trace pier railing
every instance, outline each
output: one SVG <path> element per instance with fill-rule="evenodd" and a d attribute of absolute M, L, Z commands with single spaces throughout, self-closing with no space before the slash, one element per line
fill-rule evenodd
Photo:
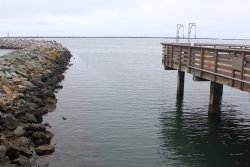
<path fill-rule="evenodd" d="M 197 77 L 198 77 L 221 84 L 226 85 L 245 91 L 250 92 L 250 45 L 240 45 L 218 44 L 208 44 L 196 43 L 193 47 L 186 44 L 182 44 L 162 43 L 163 49 L 163 63 L 166 70 L 177 70 L 190 73 Z"/>

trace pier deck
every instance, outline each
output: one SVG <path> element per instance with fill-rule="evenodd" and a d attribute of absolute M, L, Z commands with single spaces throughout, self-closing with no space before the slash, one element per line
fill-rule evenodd
<path fill-rule="evenodd" d="M 193 47 L 188 44 L 168 43 L 161 43 L 163 47 L 163 58 L 162 60 L 165 70 L 178 70 L 178 87 L 177 96 L 183 96 L 184 84 L 184 80 L 185 72 L 189 73 L 193 75 L 199 80 L 204 80 L 211 81 L 210 98 L 210 104 L 213 105 L 219 99 L 214 97 L 218 96 L 222 96 L 223 85 L 225 85 L 248 92 L 250 93 L 250 45 L 238 45 L 216 44 L 195 43 Z M 213 91 L 211 90 L 214 88 L 220 88 Z M 216 99 L 214 103 L 212 99 Z"/>

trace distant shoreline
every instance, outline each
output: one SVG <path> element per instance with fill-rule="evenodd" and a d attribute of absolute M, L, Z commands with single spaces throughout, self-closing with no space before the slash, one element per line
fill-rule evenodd
<path fill-rule="evenodd" d="M 111 38 L 118 39 L 116 38 L 133 39 L 176 39 L 176 37 L 139 37 L 141 36 L 135 37 L 137 36 L 133 37 L 119 36 L 88 36 L 90 37 L 86 36 L 13 36 L 11 37 L 0 37 L 0 39 L 5 38 L 3 39 L 8 38 L 26 38 L 28 39 L 33 38 L 31 39 L 40 38 L 38 39 L 45 38 L 74 38 L 72 39 L 77 38 Z M 240 39 L 224 38 L 189 38 L 192 39 L 196 39 L 200 40 L 198 39 L 215 40 L 250 40 L 250 39 L 244 39 L 238 38 Z M 183 39 L 189 39 L 187 38 L 180 38 L 180 40 Z"/>

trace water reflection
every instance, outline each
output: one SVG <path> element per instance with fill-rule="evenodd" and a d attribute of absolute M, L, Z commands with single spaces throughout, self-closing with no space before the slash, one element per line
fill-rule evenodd
<path fill-rule="evenodd" d="M 162 127 L 161 132 L 162 149 L 161 154 L 167 159 L 174 159 L 177 163 L 178 166 L 248 166 L 250 163 L 250 124 L 250 120 L 243 120 L 236 116 L 241 113 L 233 108 L 235 108 L 234 106 L 228 105 L 222 108 L 220 114 L 212 115 L 214 114 L 207 114 L 207 107 L 192 109 L 191 108 L 195 106 L 189 106 L 184 103 L 183 99 L 177 98 L 175 106 L 165 107 L 161 115 L 161 123 Z M 172 149 L 173 154 L 169 155 L 169 149 Z"/>

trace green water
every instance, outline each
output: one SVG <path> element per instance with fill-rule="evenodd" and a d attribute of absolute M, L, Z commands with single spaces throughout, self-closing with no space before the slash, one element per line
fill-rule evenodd
<path fill-rule="evenodd" d="M 56 152 L 42 159 L 50 162 L 50 167 L 106 167 L 110 166 L 129 167 L 139 167 L 192 166 L 196 167 L 203 166 L 249 166 L 250 160 L 250 115 L 249 94 L 225 86 L 221 110 L 221 114 L 214 116 L 208 116 L 207 112 L 208 108 L 209 82 L 194 82 L 191 75 L 186 75 L 184 99 L 176 99 L 176 71 L 164 71 L 161 62 L 162 56 L 160 42 L 167 42 L 163 39 L 56 39 L 71 50 L 73 55 L 72 62 L 73 64 L 65 74 L 66 78 L 62 83 L 64 87 L 57 95 L 58 102 L 56 111 L 47 115 L 45 121 L 52 125 L 51 131 L 56 135 L 51 143 L 56 144 Z M 233 43 L 240 43 L 243 41 L 233 41 Z M 249 41 L 244 41 L 244 44 L 249 44 Z M 63 121 L 62 116 L 68 119 Z M 212 42 L 210 41 L 197 41 L 201 42 Z"/>

